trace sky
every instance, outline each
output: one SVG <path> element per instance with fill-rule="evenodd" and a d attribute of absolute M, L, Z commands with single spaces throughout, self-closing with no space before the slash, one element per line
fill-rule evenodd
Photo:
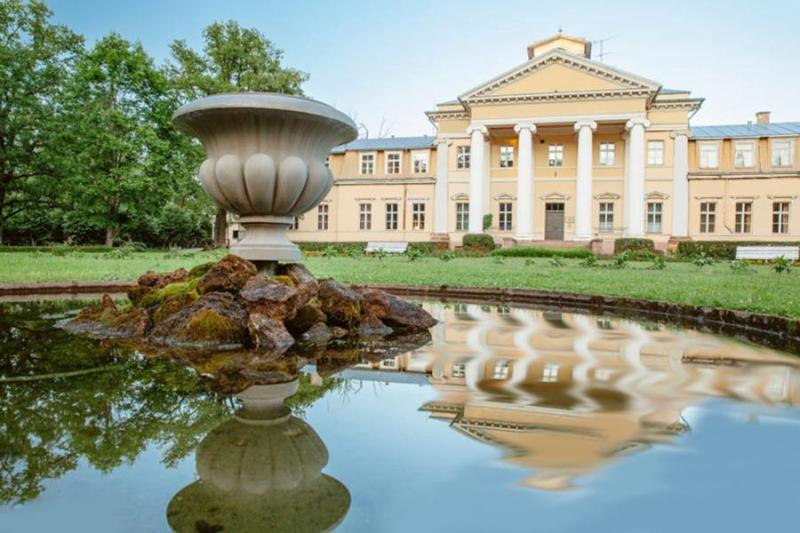
<path fill-rule="evenodd" d="M 771 110 L 773 122 L 800 121 L 800 107 L 797 102 L 800 73 L 797 30 L 800 19 L 800 0 L 722 1 L 586 1 L 528 0 L 480 1 L 405 0 L 401 1 L 313 0 L 46 0 L 55 15 L 53 19 L 84 35 L 89 45 L 110 31 L 140 42 L 159 63 L 169 59 L 169 44 L 179 38 L 200 50 L 202 29 L 212 22 L 232 19 L 247 27 L 255 27 L 284 52 L 284 63 L 311 75 L 304 88 L 307 95 L 335 106 L 366 126 L 373 138 L 380 130 L 396 136 L 435 134 L 424 112 L 527 60 L 526 46 L 563 29 L 563 33 L 603 42 L 605 63 L 663 83 L 664 87 L 692 90 L 692 95 L 706 99 L 692 125 L 743 123 L 753 119 L 756 111 Z"/>

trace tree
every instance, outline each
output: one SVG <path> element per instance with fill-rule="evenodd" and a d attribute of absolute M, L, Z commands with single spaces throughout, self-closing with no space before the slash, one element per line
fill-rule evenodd
<path fill-rule="evenodd" d="M 8 220 L 27 209 L 40 208 L 53 205 L 56 196 L 53 191 L 63 177 L 61 135 L 64 129 L 61 114 L 62 88 L 76 58 L 83 48 L 83 39 L 63 26 L 51 24 L 49 20 L 52 14 L 43 2 L 34 0 L 24 3 L 19 0 L 0 1 L 0 245 L 3 241 L 3 230 Z"/>
<path fill-rule="evenodd" d="M 177 102 L 171 94 L 166 76 L 159 70 L 139 43 L 132 44 L 115 33 L 102 38 L 76 64 L 75 73 L 68 90 L 70 134 L 67 140 L 72 154 L 72 205 L 86 222 L 105 228 L 105 244 L 110 247 L 123 226 L 131 217 L 157 213 L 174 191 L 174 184 L 191 177 L 188 169 L 198 163 L 198 151 L 179 137 L 169 121 Z"/>
<path fill-rule="evenodd" d="M 265 91 L 297 95 L 303 95 L 302 85 L 308 78 L 308 74 L 282 65 L 283 52 L 275 47 L 264 35 L 254 28 L 242 28 L 235 20 L 222 23 L 213 23 L 203 31 L 204 51 L 198 52 L 190 48 L 184 40 L 177 40 L 171 46 L 173 62 L 167 66 L 171 79 L 181 94 L 183 100 L 187 101 L 208 95 L 229 92 Z M 224 209 L 218 207 L 215 222 L 215 244 L 224 247 L 226 238 L 227 215 Z"/>

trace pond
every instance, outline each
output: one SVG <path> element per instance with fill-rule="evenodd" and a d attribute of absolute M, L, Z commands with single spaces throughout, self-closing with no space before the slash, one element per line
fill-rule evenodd
<path fill-rule="evenodd" d="M 123 345 L 75 337 L 54 326 L 80 302 L 0 303 L 0 532 L 320 531 L 416 532 L 597 531 L 627 532 L 796 530 L 798 522 L 800 451 L 800 358 L 745 342 L 657 324 L 544 310 L 461 303 L 423 302 L 440 323 L 432 331 L 432 343 L 400 355 L 376 355 L 334 368 L 318 359 L 305 362 L 297 375 L 280 372 L 254 374 L 237 396 L 226 394 L 213 378 L 215 363 L 194 364 L 138 353 Z"/>

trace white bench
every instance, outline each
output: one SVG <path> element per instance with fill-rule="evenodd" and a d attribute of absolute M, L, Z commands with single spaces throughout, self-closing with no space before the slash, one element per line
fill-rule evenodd
<path fill-rule="evenodd" d="M 379 250 L 383 250 L 387 253 L 392 253 L 401 254 L 405 253 L 408 247 L 408 242 L 368 242 L 364 252 L 369 253 L 373 253 Z"/>
<path fill-rule="evenodd" d="M 743 260 L 770 260 L 782 256 L 788 260 L 797 261 L 800 257 L 800 248 L 796 246 L 739 246 L 736 250 L 736 259 Z"/>

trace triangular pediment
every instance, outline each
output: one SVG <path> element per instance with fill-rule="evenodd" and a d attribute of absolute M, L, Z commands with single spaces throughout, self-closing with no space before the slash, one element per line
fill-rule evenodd
<path fill-rule="evenodd" d="M 533 59 L 463 94 L 460 98 L 467 103 L 476 103 L 484 101 L 533 98 L 552 98 L 581 96 L 594 97 L 601 95 L 645 95 L 654 94 L 661 88 L 658 83 L 579 56 L 574 55 L 560 49 L 556 49 Z"/>

